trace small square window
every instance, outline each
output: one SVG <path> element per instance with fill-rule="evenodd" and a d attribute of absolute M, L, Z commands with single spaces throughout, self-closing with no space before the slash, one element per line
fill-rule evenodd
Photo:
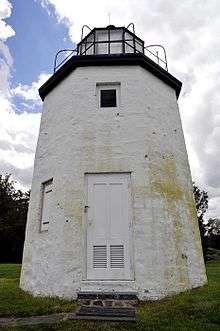
<path fill-rule="evenodd" d="M 116 89 L 105 89 L 101 90 L 100 91 L 100 106 L 103 107 L 117 107 L 116 94 Z"/>

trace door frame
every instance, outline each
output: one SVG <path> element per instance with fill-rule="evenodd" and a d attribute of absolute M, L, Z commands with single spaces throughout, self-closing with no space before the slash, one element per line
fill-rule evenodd
<path fill-rule="evenodd" d="M 134 256 L 133 233 L 133 203 L 132 180 L 132 171 L 121 171 L 117 172 L 116 171 L 112 172 L 84 172 L 84 189 L 82 211 L 82 217 L 83 245 L 83 258 L 84 260 L 82 264 L 82 281 L 103 282 L 120 282 L 124 281 L 127 282 L 134 281 L 135 277 L 134 268 Z M 88 226 L 87 219 L 87 214 L 85 211 L 85 206 L 88 206 L 88 179 L 89 175 L 113 175 L 116 174 L 125 174 L 129 175 L 129 180 L 128 195 L 129 199 L 128 203 L 130 207 L 128 212 L 130 221 L 129 236 L 129 243 L 130 265 L 130 279 L 102 279 L 104 280 L 96 279 L 88 279 L 87 276 L 87 230 Z"/>

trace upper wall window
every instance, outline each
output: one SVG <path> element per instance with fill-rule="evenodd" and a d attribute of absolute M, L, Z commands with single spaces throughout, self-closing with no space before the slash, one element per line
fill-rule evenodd
<path fill-rule="evenodd" d="M 116 89 L 102 89 L 104 90 L 100 90 L 100 106 L 103 107 L 115 107 L 117 106 Z"/>
<path fill-rule="evenodd" d="M 98 108 L 117 108 L 120 106 L 121 92 L 120 87 L 120 83 L 118 82 L 104 82 L 100 83 L 96 83 L 96 92 Z"/>

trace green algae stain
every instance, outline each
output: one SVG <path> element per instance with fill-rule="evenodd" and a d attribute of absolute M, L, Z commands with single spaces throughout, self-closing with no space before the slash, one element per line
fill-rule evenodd
<path fill-rule="evenodd" d="M 198 225 L 198 221 L 195 204 L 192 191 L 181 186 L 177 175 L 175 161 L 168 156 L 164 157 L 159 164 L 150 164 L 150 171 L 152 192 L 159 194 L 164 198 L 167 211 L 170 216 L 173 220 L 174 226 L 174 235 L 176 246 L 178 252 L 177 263 L 182 265 L 183 261 L 181 252 L 182 248 L 181 244 L 182 242 L 182 220 L 187 218 L 190 226 L 191 226 L 196 247 L 198 256 L 203 259 L 202 253 L 201 242 L 200 234 Z M 181 273 L 181 282 L 185 283 L 186 280 Z M 186 223 L 185 226 L 189 226 Z"/>
<path fill-rule="evenodd" d="M 169 238 L 174 241 L 176 253 L 175 262 L 178 273 L 179 284 L 180 288 L 185 289 L 188 287 L 188 281 L 189 283 L 187 268 L 187 257 L 183 254 L 184 244 L 183 232 L 186 226 L 191 228 L 191 229 L 198 259 L 200 261 L 201 269 L 204 264 L 202 251 L 200 234 L 198 225 L 198 221 L 193 194 L 189 187 L 184 187 L 181 185 L 177 174 L 175 160 L 171 158 L 168 155 L 162 159 L 160 163 L 151 163 L 149 166 L 152 194 L 160 195 L 163 197 L 168 215 L 173 222 L 173 238 Z M 169 281 L 167 278 L 167 284 Z"/>
<path fill-rule="evenodd" d="M 183 191 L 181 187 L 178 183 L 176 172 L 176 166 L 174 160 L 170 159 L 163 159 L 159 167 L 154 165 L 155 166 L 150 165 L 150 169 L 152 181 L 152 187 L 153 191 L 163 195 L 167 200 L 172 201 L 181 200 L 183 197 Z"/>
<path fill-rule="evenodd" d="M 183 193 L 180 186 L 172 180 L 164 180 L 160 182 L 153 183 L 153 190 L 158 193 L 162 194 L 167 200 L 172 200 L 170 201 L 178 200 L 182 199 Z"/>
<path fill-rule="evenodd" d="M 162 159 L 160 163 L 149 164 L 151 181 L 151 189 L 154 196 L 154 193 L 158 194 L 162 196 L 165 202 L 166 209 L 169 216 L 173 222 L 173 237 L 169 239 L 174 241 L 176 255 L 175 260 L 176 270 L 177 274 L 179 287 L 182 289 L 186 289 L 188 285 L 187 260 L 182 258 L 183 249 L 184 247 L 183 242 L 182 215 L 182 205 L 181 200 L 184 201 L 184 190 L 179 183 L 177 174 L 175 161 L 168 156 Z M 169 284 L 170 276 L 168 271 L 165 272 L 166 278 L 166 283 Z"/>

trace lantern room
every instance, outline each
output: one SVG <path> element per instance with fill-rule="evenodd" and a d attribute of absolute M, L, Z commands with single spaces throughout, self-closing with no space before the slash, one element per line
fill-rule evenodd
<path fill-rule="evenodd" d="M 124 27 L 116 27 L 113 25 L 108 25 L 105 29 L 101 28 L 95 28 L 84 38 L 81 41 L 78 45 L 78 55 L 97 55 L 106 54 L 110 55 L 113 54 L 140 53 L 144 53 L 144 41 L 139 38 L 135 34 Z"/>
<path fill-rule="evenodd" d="M 117 27 L 113 25 L 110 25 L 106 27 L 100 27 L 91 29 L 87 24 L 82 27 L 81 40 L 75 49 L 62 49 L 57 52 L 54 62 L 54 73 L 66 63 L 71 57 L 76 60 L 76 56 L 107 56 L 109 57 L 117 55 L 144 56 L 160 66 L 162 68 L 168 71 L 167 58 L 165 48 L 159 44 L 155 44 L 145 45 L 144 41 L 136 35 L 134 25 L 132 22 L 126 27 Z M 85 34 L 85 30 L 89 30 L 89 33 Z"/>

